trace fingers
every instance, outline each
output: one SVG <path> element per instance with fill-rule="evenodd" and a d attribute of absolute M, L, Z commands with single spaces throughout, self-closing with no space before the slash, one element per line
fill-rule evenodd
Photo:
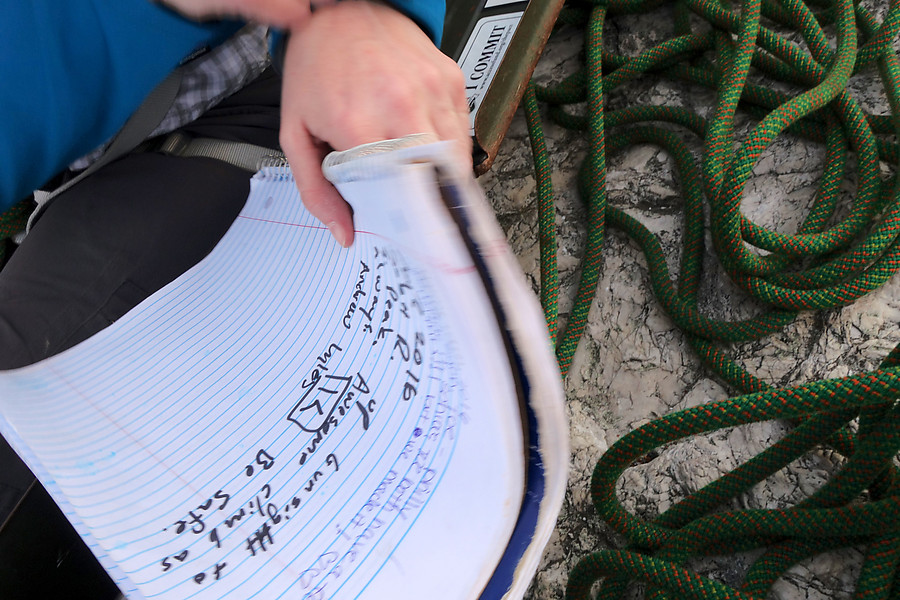
<path fill-rule="evenodd" d="M 317 106 L 301 100 L 299 110 L 308 116 L 308 129 L 315 138 L 326 140 L 334 150 L 344 150 L 367 143 L 425 133 L 435 135 L 437 139 L 457 141 L 457 156 L 461 168 L 471 170 L 471 143 L 469 115 L 462 74 L 455 62 L 440 54 L 438 64 L 416 56 L 410 57 L 408 72 L 403 72 L 404 64 L 388 63 L 383 67 L 378 66 L 383 57 L 371 57 L 358 72 L 352 66 L 343 68 L 347 83 L 328 93 L 329 102 Z M 328 72 L 314 79 L 316 83 L 325 82 L 318 90 L 329 90 L 333 82 L 328 80 Z M 288 108 L 288 98 L 285 96 L 283 116 L 289 120 L 294 111 Z M 401 50 L 390 48 L 383 53 L 390 57 L 399 55 Z M 285 86 L 299 79 L 286 72 Z M 303 90 L 298 86 L 291 94 L 303 95 Z M 429 40 L 426 50 L 437 52 Z"/>
<path fill-rule="evenodd" d="M 456 140 L 456 157 L 460 176 L 470 173 L 472 168 L 472 140 L 470 126 L 470 115 L 465 92 L 465 84 L 463 75 L 456 63 L 451 61 L 451 65 L 444 72 L 445 81 L 445 102 L 434 108 L 433 117 L 434 130 L 442 140 Z"/>
<path fill-rule="evenodd" d="M 338 243 L 345 248 L 352 244 L 354 235 L 352 216 L 350 208 L 330 182 L 325 179 L 320 167 L 326 151 L 315 143 L 306 130 L 294 128 L 288 131 L 283 128 L 281 135 L 281 144 L 294 175 L 301 198 L 308 211 L 325 225 Z"/>
<path fill-rule="evenodd" d="M 439 139 L 455 141 L 453 165 L 461 176 L 470 174 L 472 168 L 468 110 L 463 76 L 455 62 L 441 53 L 414 21 L 387 6 L 363 1 L 349 1 L 320 6 L 298 29 L 292 29 L 285 54 L 282 101 L 282 144 L 297 179 L 303 200 L 309 211 L 326 224 L 341 244 L 347 246 L 353 241 L 352 212 L 321 174 L 320 163 L 326 149 L 345 150 L 363 144 L 420 133 L 433 134 Z"/>

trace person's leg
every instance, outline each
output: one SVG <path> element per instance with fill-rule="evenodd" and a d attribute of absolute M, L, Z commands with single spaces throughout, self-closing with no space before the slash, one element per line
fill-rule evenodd
<path fill-rule="evenodd" d="M 149 153 L 131 154 L 110 164 L 55 199 L 0 273 L 0 370 L 24 366 L 60 352 L 80 342 L 116 320 L 136 304 L 195 264 L 213 248 L 240 210 L 248 194 L 250 173 L 222 162 L 206 158 L 184 158 Z M 182 130 L 192 135 L 247 142 L 277 148 L 279 80 L 266 74 Z"/>
<path fill-rule="evenodd" d="M 251 173 L 213 159 L 172 157 L 154 153 L 131 154 L 108 165 L 54 199 L 0 273 L 0 371 L 22 367 L 68 349 L 102 329 L 202 259 L 213 248 L 240 211 L 248 195 Z M 182 130 L 190 135 L 245 142 L 271 148 L 278 148 L 280 80 L 268 72 Z M 0 532 L 9 514 L 33 478 L 6 443 L 0 439 Z"/>
<path fill-rule="evenodd" d="M 154 154 L 133 154 L 114 162 L 58 197 L 48 209 L 0 274 L 0 370 L 27 365 L 63 351 L 111 324 L 136 304 L 195 264 L 213 248 L 241 209 L 248 192 L 249 174 L 237 168 L 208 158 L 185 159 Z"/>

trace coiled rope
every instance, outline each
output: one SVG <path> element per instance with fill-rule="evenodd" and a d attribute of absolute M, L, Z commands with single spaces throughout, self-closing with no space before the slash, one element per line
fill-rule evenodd
<path fill-rule="evenodd" d="M 819 553 L 845 547 L 865 547 L 865 560 L 856 585 L 856 598 L 900 598 L 900 581 L 894 581 L 900 559 L 900 473 L 894 463 L 900 444 L 900 346 L 875 371 L 788 388 L 775 389 L 737 364 L 724 350 L 725 344 L 759 339 L 782 329 L 801 312 L 844 306 L 882 285 L 900 267 L 900 206 L 897 134 L 900 129 L 900 63 L 892 45 L 900 26 L 900 1 L 893 0 L 882 21 L 852 0 L 741 0 L 739 6 L 710 0 L 580 0 L 565 7 L 560 22 L 585 27 L 584 68 L 553 87 L 528 86 L 524 103 L 535 160 L 539 199 L 542 298 L 550 332 L 557 332 L 558 283 L 549 161 L 542 137 L 538 102 L 547 103 L 550 117 L 561 126 L 585 132 L 589 149 L 579 174 L 579 190 L 588 214 L 588 233 L 581 265 L 581 278 L 568 321 L 555 337 L 558 362 L 565 377 L 584 329 L 597 286 L 605 230 L 608 224 L 628 234 L 646 254 L 654 295 L 706 365 L 741 395 L 665 416 L 625 435 L 600 458 L 592 475 L 591 493 L 598 515 L 629 542 L 625 550 L 601 550 L 583 558 L 571 571 L 565 596 L 572 600 L 587 598 L 599 580 L 598 599 L 620 598 L 631 582 L 644 582 L 653 598 L 762 598 L 790 566 Z M 790 419 L 796 426 L 782 439 L 736 469 L 679 502 L 649 523 L 628 512 L 615 496 L 616 481 L 634 461 L 665 444 L 713 430 L 773 419 Z M 672 156 L 683 191 L 683 238 L 677 282 L 671 278 L 659 240 L 639 221 L 606 201 L 606 156 L 634 144 L 654 144 Z M 762 153 L 781 135 L 801 136 L 825 146 L 825 162 L 813 204 L 796 234 L 785 234 L 754 223 L 741 212 L 742 194 Z M 826 445 L 847 458 L 839 472 L 806 500 L 789 509 L 721 511 L 722 506 L 798 458 Z M 715 253 L 728 276 L 750 296 L 769 308 L 749 320 L 725 321 L 703 316 L 697 305 L 705 243 L 704 205 Z M 614 90 L 643 77 L 664 78 L 716 91 L 708 119 L 679 106 L 642 105 L 606 111 L 604 99 Z M 673 36 L 634 56 L 623 56 L 603 47 L 603 24 L 616 15 L 670 10 Z M 746 574 L 739 590 L 697 574 L 685 565 L 694 557 L 765 548 Z M 851 77 L 865 70 L 875 73 L 888 100 L 890 116 L 869 115 L 847 89 Z M 841 212 L 841 188 L 854 158 L 857 185 L 850 205 Z M 748 134 L 737 139 L 735 117 L 739 111 L 757 120 Z M 692 136 L 702 144 L 702 160 L 696 160 L 685 141 Z M 804 91 L 792 95 L 778 90 L 790 87 Z"/>

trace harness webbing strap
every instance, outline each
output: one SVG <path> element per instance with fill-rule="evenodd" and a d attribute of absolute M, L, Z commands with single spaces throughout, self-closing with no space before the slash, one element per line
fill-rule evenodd
<path fill-rule="evenodd" d="M 134 149 L 152 132 L 165 116 L 178 94 L 183 73 L 180 68 L 170 73 L 147 97 L 110 142 L 106 150 L 97 160 L 66 183 L 49 192 L 35 191 L 34 199 L 38 206 L 27 221 L 29 228 L 46 205 L 55 197 L 72 187 L 104 166 Z"/>
<path fill-rule="evenodd" d="M 191 138 L 179 130 L 166 136 L 158 143 L 152 143 L 144 150 L 184 157 L 204 157 L 219 160 L 253 173 L 265 166 L 275 164 L 286 159 L 282 152 L 252 144 L 209 138 Z"/>

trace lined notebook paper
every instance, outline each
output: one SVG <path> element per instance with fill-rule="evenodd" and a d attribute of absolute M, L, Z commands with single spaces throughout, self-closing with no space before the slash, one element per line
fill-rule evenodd
<path fill-rule="evenodd" d="M 432 163 L 403 160 L 344 168 L 341 192 L 353 204 L 358 232 L 352 249 L 342 250 L 302 206 L 287 167 L 268 168 L 255 176 L 246 206 L 223 240 L 205 260 L 107 329 L 72 350 L 31 367 L 0 374 L 0 431 L 26 460 L 129 598 L 333 598 L 478 597 L 491 577 L 516 525 L 525 489 L 526 449 L 517 388 L 494 312 L 477 269 L 440 196 Z"/>

